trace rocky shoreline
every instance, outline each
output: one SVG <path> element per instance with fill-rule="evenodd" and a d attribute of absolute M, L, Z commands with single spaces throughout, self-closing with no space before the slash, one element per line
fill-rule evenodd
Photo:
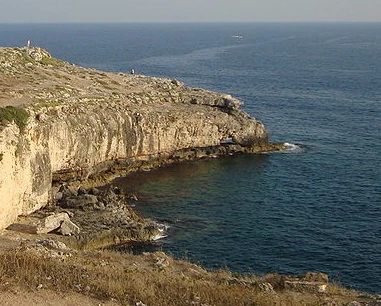
<path fill-rule="evenodd" d="M 75 186 L 79 186 L 94 187 L 106 184 L 113 179 L 121 176 L 125 176 L 131 173 L 139 171 L 145 171 L 154 169 L 175 163 L 191 161 L 200 159 L 213 158 L 231 155 L 248 154 L 262 154 L 287 150 L 290 148 L 284 143 L 269 143 L 265 142 L 254 146 L 244 146 L 237 144 L 226 144 L 204 147 L 192 147 L 183 149 L 168 153 L 166 152 L 146 156 L 111 160 L 102 163 L 97 166 L 97 170 L 91 175 L 84 175 L 83 172 L 74 169 L 71 171 L 66 170 L 53 172 L 52 179 L 54 185 L 59 184 L 68 183 Z"/>
<path fill-rule="evenodd" d="M 148 242 L 164 235 L 162 226 L 153 221 L 145 219 L 137 215 L 130 203 L 138 199 L 133 195 L 124 194 L 119 188 L 112 186 L 97 188 L 100 183 L 106 184 L 113 178 L 136 171 L 152 169 L 176 162 L 184 162 L 199 159 L 238 154 L 251 154 L 261 152 L 271 152 L 285 150 L 285 144 L 267 144 L 260 147 L 244 147 L 237 145 L 227 144 L 225 145 L 203 148 L 194 148 L 187 150 L 183 150 L 170 158 L 161 156 L 138 162 L 134 161 L 134 165 L 126 161 L 114 164 L 112 170 L 100 174 L 85 181 L 71 180 L 67 177 L 67 173 L 62 177 L 57 176 L 50 193 L 50 198 L 48 205 L 34 212 L 23 218 L 23 224 L 29 227 L 28 231 L 40 235 L 49 235 L 55 239 L 66 244 L 71 248 L 80 250 L 89 249 L 97 249 L 136 242 Z M 7 228 L 12 229 L 18 228 L 13 225 Z"/>
<path fill-rule="evenodd" d="M 46 51 L 38 47 L 0 48 L 0 80 L 2 87 L 0 94 L 0 207 L 0 228 L 6 228 L 21 215 L 27 215 L 47 205 L 51 197 L 51 191 L 53 184 L 78 182 L 93 186 L 102 185 L 104 180 L 114 176 L 125 175 L 132 171 L 155 168 L 170 163 L 222 155 L 274 150 L 275 146 L 269 143 L 268 134 L 263 124 L 241 109 L 242 102 L 230 95 L 196 88 L 190 88 L 176 80 L 129 74 L 104 72 L 77 66 L 54 58 Z"/>
<path fill-rule="evenodd" d="M 86 275 L 93 275 L 73 284 L 74 288 L 63 289 L 89 296 L 110 300 L 119 305 L 156 305 L 157 295 L 167 302 L 177 300 L 176 305 L 232 305 L 228 300 L 234 299 L 235 303 L 256 301 L 255 305 L 275 305 L 372 306 L 381 305 L 380 296 L 358 292 L 340 287 L 330 280 L 328 275 L 316 272 L 309 272 L 299 276 L 291 275 L 268 274 L 263 276 L 241 275 L 227 271 L 206 271 L 202 267 L 175 259 L 161 252 L 145 252 L 137 256 L 123 252 L 110 252 L 110 246 L 120 246 L 133 242 L 137 243 L 151 241 L 164 233 L 156 223 L 138 216 L 129 204 L 138 199 L 133 195 L 124 194 L 119 188 L 112 186 L 97 188 L 72 187 L 66 184 L 53 187 L 53 198 L 49 205 L 25 217 L 19 219 L 17 223 L 10 226 L 7 231 L 0 234 L 0 256 L 15 256 L 22 253 L 21 264 L 17 262 L 17 267 L 24 269 L 23 264 L 28 264 L 30 256 L 36 261 L 38 257 L 45 262 L 51 262 L 49 270 L 32 277 L 37 280 L 36 290 L 59 288 L 51 279 L 61 280 L 64 276 L 53 276 L 69 265 L 72 270 L 63 272 L 72 281 L 77 280 L 76 271 L 79 270 Z M 207 292 L 215 290 L 222 290 L 220 294 L 194 296 L 193 292 L 188 298 L 178 296 L 171 291 L 162 296 L 163 284 L 169 279 L 175 279 L 178 286 L 184 290 L 184 286 L 190 286 L 190 291 Z M 100 287 L 97 282 L 102 282 L 97 277 L 104 279 L 112 278 L 111 272 L 120 278 L 116 286 L 128 286 L 129 290 L 136 290 L 136 295 L 131 296 L 114 292 L 109 283 Z M 131 281 L 136 282 L 147 277 L 144 287 L 160 284 L 154 296 L 145 294 L 145 291 L 127 284 L 132 272 L 135 276 Z M 15 240 L 15 244 L 7 251 L 2 249 L 5 239 Z M 34 268 L 41 272 L 48 268 L 37 266 L 44 264 L 33 262 Z M 15 282 L 6 272 L 3 277 L 9 284 Z M 22 273 L 11 267 L 12 275 Z M 201 300 L 207 301 L 213 304 L 202 304 Z M 113 270 L 105 270 L 105 267 L 114 267 Z M 3 293 L 0 289 L 0 302 Z M 32 281 L 27 282 L 29 287 Z M 170 288 L 174 286 L 171 281 Z"/>
<path fill-rule="evenodd" d="M 208 272 L 195 265 L 175 260 L 160 252 L 129 258 L 99 251 L 108 246 L 153 240 L 164 233 L 156 223 L 138 216 L 128 203 L 134 198 L 113 187 L 97 189 L 113 178 L 136 171 L 158 168 L 167 164 L 226 155 L 262 153 L 287 149 L 287 144 L 270 144 L 265 126 L 240 109 L 241 102 L 229 95 L 188 87 L 176 80 L 98 71 L 81 67 L 55 59 L 46 51 L 40 48 L 0 48 L 0 185 L 0 257 L 0 288 L 22 284 L 29 288 L 63 290 L 114 298 L 124 305 L 155 305 L 160 297 L 163 305 L 231 305 L 239 303 L 262 305 L 381 305 L 380 298 L 372 296 L 365 296 L 334 286 L 323 273 L 311 273 L 298 277 L 272 275 L 257 277 L 233 276 L 227 272 Z M 65 279 L 69 279 L 65 285 L 60 283 Z M 152 288 L 152 292 L 143 289 Z"/>
<path fill-rule="evenodd" d="M 47 238 L 55 240 L 65 244 L 69 248 L 78 250 L 97 249 L 132 242 L 142 242 L 154 240 L 163 234 L 163 229 L 155 222 L 139 217 L 131 207 L 128 201 L 134 201 L 133 197 L 122 193 L 119 188 L 111 186 L 103 190 L 95 188 L 86 189 L 82 187 L 76 189 L 65 185 L 61 185 L 54 194 L 54 200 L 47 206 L 25 217 L 15 226 L 14 224 L 7 228 L 14 231 L 23 227 L 20 225 L 28 226 L 29 233 L 37 234 L 36 237 Z"/>
<path fill-rule="evenodd" d="M 127 175 L 132 172 L 162 167 L 168 164 L 235 154 L 249 154 L 287 149 L 285 144 L 270 144 L 264 125 L 240 109 L 242 102 L 228 94 L 218 93 L 197 88 L 189 88 L 177 80 L 119 73 L 109 73 L 81 67 L 53 58 L 47 51 L 37 47 L 0 48 L 0 80 L 4 87 L 0 94 L 0 219 L 0 228 L 10 226 L 21 215 L 34 220 L 35 232 L 40 234 L 61 233 L 68 244 L 79 249 L 97 248 L 129 241 L 148 241 L 161 234 L 158 226 L 137 216 L 128 204 L 126 197 L 116 190 L 101 191 L 93 187 L 104 185 L 115 177 Z"/>

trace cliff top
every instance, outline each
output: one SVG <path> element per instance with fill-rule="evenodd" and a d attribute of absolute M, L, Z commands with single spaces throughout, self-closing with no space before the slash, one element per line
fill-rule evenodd
<path fill-rule="evenodd" d="M 229 96 L 204 90 L 187 88 L 179 81 L 172 79 L 159 78 L 133 74 L 104 72 L 93 69 L 80 67 L 70 63 L 54 58 L 46 51 L 37 47 L 10 48 L 0 47 L 0 94 L 0 107 L 9 106 L 27 106 L 32 104 L 36 107 L 44 107 L 60 105 L 77 104 L 93 102 L 105 102 L 144 104 L 152 104 L 157 101 L 156 96 L 168 96 L 167 102 L 177 102 L 199 104 L 205 104 L 204 101 L 197 101 L 198 91 L 204 97 L 206 93 L 216 105 L 211 105 L 232 108 L 239 108 L 241 102 Z"/>

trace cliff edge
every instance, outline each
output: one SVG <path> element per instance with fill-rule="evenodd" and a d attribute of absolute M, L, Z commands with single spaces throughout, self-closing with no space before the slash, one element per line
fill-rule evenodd
<path fill-rule="evenodd" d="M 53 181 L 84 181 L 108 173 L 124 173 L 144 167 L 153 167 L 166 163 L 212 155 L 268 150 L 267 134 L 264 125 L 240 109 L 241 102 L 229 95 L 188 87 L 176 80 L 120 73 L 109 73 L 80 67 L 51 57 L 47 51 L 35 47 L 25 48 L 0 48 L 0 229 L 8 226 L 20 215 L 28 214 L 46 205 L 49 200 Z"/>

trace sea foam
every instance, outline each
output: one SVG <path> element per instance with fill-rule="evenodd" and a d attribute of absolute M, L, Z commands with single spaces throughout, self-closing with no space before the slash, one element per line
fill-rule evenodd
<path fill-rule="evenodd" d="M 293 153 L 298 153 L 304 151 L 304 148 L 299 144 L 297 144 L 285 142 L 284 145 L 286 148 L 286 150 L 282 152 L 288 153 L 292 152 Z"/>
<path fill-rule="evenodd" d="M 166 224 L 155 222 L 153 223 L 157 226 L 159 233 L 151 238 L 152 241 L 154 241 L 168 237 L 167 236 L 166 232 L 167 234 L 168 229 L 170 226 Z"/>

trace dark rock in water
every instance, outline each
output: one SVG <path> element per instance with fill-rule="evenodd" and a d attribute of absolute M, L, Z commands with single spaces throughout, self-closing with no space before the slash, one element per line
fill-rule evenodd
<path fill-rule="evenodd" d="M 122 194 L 122 192 L 120 188 L 118 187 L 113 187 L 112 192 L 118 195 Z"/>
<path fill-rule="evenodd" d="M 137 255 L 143 254 L 149 252 L 156 252 L 161 251 L 162 247 L 162 244 L 158 241 L 147 241 L 139 242 L 131 241 L 133 242 L 128 242 L 120 245 L 114 246 L 113 245 L 110 249 L 119 251 L 120 252 L 131 253 Z"/>

